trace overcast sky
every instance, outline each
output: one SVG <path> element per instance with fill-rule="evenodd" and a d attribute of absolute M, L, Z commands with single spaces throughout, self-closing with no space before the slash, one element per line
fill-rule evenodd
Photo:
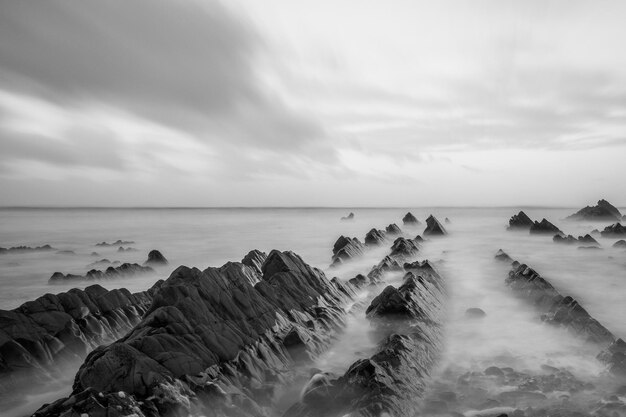
<path fill-rule="evenodd" d="M 624 1 L 538 1 L 292 0 L 181 1 L 177 0 L 0 0 L 0 205 L 127 206 L 299 206 L 584 205 L 603 197 L 618 205 L 626 205 L 626 33 Z"/>

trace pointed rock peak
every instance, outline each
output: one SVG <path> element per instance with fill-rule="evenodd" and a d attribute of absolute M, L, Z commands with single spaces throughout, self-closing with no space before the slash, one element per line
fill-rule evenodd
<path fill-rule="evenodd" d="M 423 233 L 425 235 L 446 235 L 447 233 L 445 229 L 441 223 L 431 214 L 426 220 L 427 227 L 425 229 Z"/>
<path fill-rule="evenodd" d="M 416 225 L 420 224 L 420 223 L 416 217 L 410 212 L 408 212 L 403 218 L 402 220 L 404 225 Z"/>
<path fill-rule="evenodd" d="M 307 269 L 307 265 L 303 261 L 298 255 L 290 251 L 283 252 L 276 250 L 272 250 L 263 264 L 262 269 L 263 279 L 267 280 L 268 279 L 275 274 L 280 272 L 299 271 L 304 271 Z"/>

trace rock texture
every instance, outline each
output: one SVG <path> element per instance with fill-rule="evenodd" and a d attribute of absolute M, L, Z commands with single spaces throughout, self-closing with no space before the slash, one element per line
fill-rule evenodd
<path fill-rule="evenodd" d="M 499 249 L 496 254 L 495 257 L 497 260 L 509 263 L 511 263 L 513 260 L 508 254 L 501 249 Z"/>
<path fill-rule="evenodd" d="M 153 273 L 155 272 L 150 266 L 143 266 L 136 264 L 124 263 L 117 267 L 110 266 L 105 271 L 93 269 L 87 272 L 84 276 L 72 274 L 64 274 L 56 271 L 50 278 L 48 282 L 53 283 L 62 282 L 70 280 L 95 280 L 116 278 Z"/>
<path fill-rule="evenodd" d="M 615 223 L 615 224 L 608 226 L 601 232 L 601 236 L 606 237 L 617 237 L 626 236 L 626 227 L 622 226 L 621 223 Z"/>
<path fill-rule="evenodd" d="M 410 417 L 418 415 L 417 401 L 424 393 L 425 379 L 436 360 L 441 344 L 442 303 L 445 296 L 440 276 L 426 263 L 423 269 L 416 268 L 405 275 L 404 282 L 400 288 L 387 287 L 372 303 L 366 311 L 375 331 L 383 337 L 375 355 L 356 361 L 342 376 L 336 377 L 326 374 L 313 377 L 318 383 L 309 385 L 302 394 L 302 399 L 285 413 L 284 417 L 330 417 L 345 415 L 371 417 L 379 416 Z"/>
<path fill-rule="evenodd" d="M 98 348 L 90 354 L 76 376 L 71 397 L 43 407 L 34 415 L 39 416 L 58 416 L 71 410 L 78 415 L 96 410 L 101 415 L 120 415 L 119 410 L 133 409 L 136 415 L 155 416 L 159 415 L 264 416 L 279 389 L 290 379 L 289 370 L 295 362 L 306 360 L 324 349 L 342 325 L 345 311 L 341 306 L 349 300 L 350 285 L 328 280 L 322 272 L 304 263 L 300 257 L 291 252 L 272 251 L 263 264 L 256 284 L 252 285 L 247 275 L 258 273 L 253 267 L 238 263 L 228 263 L 219 268 L 208 268 L 203 271 L 182 266 L 176 269 L 155 294 L 152 305 L 139 324 L 115 343 Z M 123 405 L 115 398 L 114 392 L 123 396 Z"/>
<path fill-rule="evenodd" d="M 382 230 L 378 230 L 373 227 L 366 235 L 364 241 L 367 246 L 379 246 L 386 241 L 386 232 Z"/>
<path fill-rule="evenodd" d="M 151 250 L 148 255 L 148 259 L 144 262 L 143 266 L 159 266 L 166 265 L 169 263 L 166 258 L 162 255 L 160 251 L 156 250 Z"/>
<path fill-rule="evenodd" d="M 615 248 L 626 248 L 626 240 L 624 240 L 623 239 L 615 242 L 612 246 Z"/>
<path fill-rule="evenodd" d="M 402 232 L 400 228 L 394 223 L 395 224 L 391 224 L 386 227 L 386 233 L 389 235 L 398 235 L 402 234 Z"/>
<path fill-rule="evenodd" d="M 425 236 L 438 235 L 446 235 L 447 233 L 445 229 L 437 219 L 431 214 L 426 221 L 427 226 L 423 233 Z"/>
<path fill-rule="evenodd" d="M 246 265 L 252 268 L 256 272 L 260 275 L 262 275 L 262 267 L 265 262 L 267 258 L 267 254 L 256 249 L 249 252 L 242 260 L 242 264 Z"/>
<path fill-rule="evenodd" d="M 529 228 L 530 234 L 563 234 L 563 232 L 556 226 L 547 220 L 548 219 L 543 218 L 540 222 L 534 221 L 532 226 Z"/>
<path fill-rule="evenodd" d="M 416 217 L 410 212 L 408 212 L 403 218 L 402 220 L 404 225 L 419 225 L 420 223 Z"/>
<path fill-rule="evenodd" d="M 331 266 L 337 266 L 350 259 L 357 257 L 362 256 L 365 247 L 363 243 L 359 241 L 357 237 L 351 238 L 341 235 L 337 240 L 333 246 L 332 252 L 333 253 Z"/>
<path fill-rule="evenodd" d="M 132 294 L 126 289 L 117 289 L 109 291 L 98 285 L 92 285 L 83 290 L 74 289 L 57 295 L 47 294 L 10 311 L 0 310 L 0 393 L 18 392 L 25 385 L 31 386 L 36 383 L 43 384 L 50 381 L 63 366 L 66 361 L 82 360 L 88 352 L 98 346 L 120 338 L 135 325 L 139 322 L 144 313 L 149 309 L 154 294 L 162 282 L 158 282 L 149 291 Z"/>
<path fill-rule="evenodd" d="M 598 246 L 599 244 L 596 239 L 594 239 L 591 235 L 587 234 L 584 236 L 580 236 L 577 238 L 571 235 L 563 236 L 565 235 L 556 234 L 553 238 L 554 243 L 567 244 L 574 244 L 593 245 Z"/>
<path fill-rule="evenodd" d="M 0 255 L 5 254 L 27 253 L 30 252 L 40 252 L 53 251 L 58 250 L 47 244 L 42 246 L 37 247 L 21 246 L 6 248 L 0 247 Z"/>
<path fill-rule="evenodd" d="M 533 221 L 521 210 L 518 214 L 514 215 L 510 218 L 509 223 L 508 230 L 523 229 L 529 229 L 533 225 Z"/>
<path fill-rule="evenodd" d="M 605 200 L 603 199 L 598 201 L 596 206 L 588 206 L 571 215 L 566 219 L 570 220 L 602 221 L 621 221 L 622 216 L 618 209 Z"/>

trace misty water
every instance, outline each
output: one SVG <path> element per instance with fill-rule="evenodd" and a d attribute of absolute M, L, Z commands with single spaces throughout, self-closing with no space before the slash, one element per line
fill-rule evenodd
<path fill-rule="evenodd" d="M 46 293 L 56 293 L 97 283 L 108 289 L 125 287 L 133 292 L 148 289 L 157 279 L 165 279 L 177 265 L 195 266 L 202 269 L 242 258 L 250 249 L 295 251 L 308 263 L 344 280 L 366 272 L 388 253 L 388 247 L 368 251 L 365 256 L 336 269 L 329 269 L 332 245 L 341 234 L 362 239 L 368 230 L 396 222 L 409 238 L 422 233 L 423 227 L 411 228 L 402 226 L 401 218 L 409 209 L 422 223 L 430 213 L 441 219 L 450 218 L 447 237 L 427 239 L 417 259 L 434 261 L 445 280 L 449 295 L 445 348 L 432 380 L 452 369 L 459 374 L 468 370 L 481 370 L 493 364 L 537 371 L 544 364 L 568 368 L 577 375 L 593 377 L 603 373 L 603 366 L 594 358 L 597 353 L 565 330 L 543 324 L 533 308 L 513 295 L 504 283 L 509 267 L 494 260 L 494 253 L 501 247 L 513 258 L 533 267 L 562 293 L 573 296 L 599 321 L 620 338 L 626 336 L 626 328 L 623 283 L 626 278 L 626 251 L 611 248 L 616 239 L 598 237 L 602 250 L 580 250 L 575 246 L 554 244 L 551 236 L 506 231 L 508 218 L 520 208 L 281 209 L 6 209 L 0 210 L 0 247 L 49 245 L 58 250 L 75 252 L 71 255 L 54 251 L 0 255 L 0 309 L 11 309 Z M 369 337 L 364 311 L 370 301 L 383 287 L 363 291 L 352 307 L 344 333 L 313 365 L 319 369 L 341 373 L 355 360 L 369 355 L 377 342 Z M 54 272 L 85 274 L 93 262 L 104 258 L 114 261 L 144 263 L 151 248 L 160 250 L 169 261 L 169 266 L 158 268 L 154 274 L 118 279 L 49 284 L 48 280 Z M 578 208 L 532 208 L 524 210 L 533 219 L 547 218 L 568 234 L 579 236 L 604 227 L 608 223 L 570 222 L 562 220 Z M 78 364 L 69 365 L 63 381 L 47 393 L 39 393 L 6 415 L 19 415 L 34 411 L 43 403 L 69 393 Z M 96 242 L 135 241 L 128 245 L 137 251 L 118 252 L 118 247 L 96 247 Z M 488 315 L 482 320 L 467 320 L 464 313 L 469 307 L 480 307 Z M 400 285 L 402 274 L 387 274 L 387 284 Z M 355 211 L 355 221 L 339 221 L 350 211 Z"/>

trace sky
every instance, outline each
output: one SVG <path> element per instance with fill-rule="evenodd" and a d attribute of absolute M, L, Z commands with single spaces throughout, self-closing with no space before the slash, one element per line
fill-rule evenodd
<path fill-rule="evenodd" d="M 473 206 L 584 206 L 602 198 L 626 207 L 626 48 L 625 1 L 461 0 L 416 1 L 324 0 L 187 0 L 0 0 L 0 205 L 5 206 Z"/>

